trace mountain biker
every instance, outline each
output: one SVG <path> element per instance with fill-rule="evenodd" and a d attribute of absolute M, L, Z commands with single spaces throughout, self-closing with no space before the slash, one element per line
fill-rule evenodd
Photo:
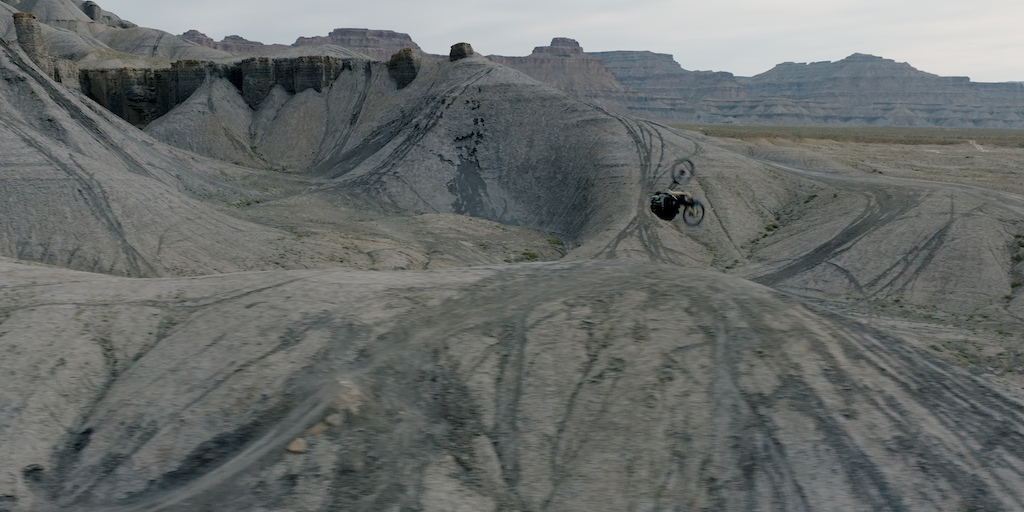
<path fill-rule="evenodd" d="M 681 208 L 685 207 L 689 210 L 691 214 L 695 215 L 694 206 L 694 202 L 691 195 L 686 192 L 668 189 L 670 190 L 656 192 L 651 198 L 651 211 L 660 218 L 667 221 L 672 221 L 679 213 Z"/>

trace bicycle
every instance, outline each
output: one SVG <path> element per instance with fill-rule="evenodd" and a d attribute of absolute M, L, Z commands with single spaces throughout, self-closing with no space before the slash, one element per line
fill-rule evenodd
<path fill-rule="evenodd" d="M 671 221 L 682 211 L 683 222 L 689 226 L 699 226 L 705 217 L 705 208 L 703 203 L 681 189 L 692 177 L 696 166 L 687 157 L 675 162 L 671 171 L 672 182 L 665 191 L 655 193 L 651 198 L 651 211 L 662 220 Z"/>

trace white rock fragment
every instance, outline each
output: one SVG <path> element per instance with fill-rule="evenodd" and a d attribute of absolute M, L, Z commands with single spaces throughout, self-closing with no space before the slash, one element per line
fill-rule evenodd
<path fill-rule="evenodd" d="M 297 438 L 290 442 L 286 448 L 288 452 L 299 454 L 307 453 L 309 449 L 308 444 L 305 439 L 301 438 Z"/>

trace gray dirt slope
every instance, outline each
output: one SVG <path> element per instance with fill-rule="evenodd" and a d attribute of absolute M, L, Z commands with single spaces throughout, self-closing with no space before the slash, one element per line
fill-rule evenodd
<path fill-rule="evenodd" d="M 1024 199 L 1000 190 L 866 174 L 842 165 L 710 138 L 603 111 L 477 56 L 451 62 L 422 61 L 416 79 L 400 90 L 382 62 L 355 64 L 323 91 L 275 92 L 251 110 L 229 83 L 211 80 L 188 101 L 141 132 L 42 75 L 13 43 L 0 48 L 0 264 L 0 510 L 437 510 L 1024 510 L 1024 406 L 1005 389 L 936 357 L 922 331 L 969 337 L 988 335 L 957 318 L 966 313 L 987 318 L 1010 362 L 1023 334 Z M 687 156 L 699 169 L 689 188 L 708 208 L 700 229 L 659 221 L 647 211 L 648 193 L 667 185 L 670 168 Z M 880 309 L 898 302 L 905 314 Z"/>
<path fill-rule="evenodd" d="M 126 23 L 112 13 L 104 11 L 101 19 L 97 21 L 90 19 L 81 8 L 82 2 L 71 0 L 4 0 L 0 5 L 0 36 L 12 42 L 17 38 L 10 20 L 10 14 L 20 11 L 33 13 L 40 20 L 43 37 L 52 56 L 77 61 L 84 67 L 125 66 L 150 67 L 157 63 L 166 64 L 175 59 L 217 59 L 230 58 L 231 54 L 204 47 L 163 31 Z"/>
<path fill-rule="evenodd" d="M 246 171 L 157 145 L 87 99 L 46 79 L 17 48 L 0 42 L 0 63 L 5 77 L 0 83 L 0 141 L 4 150 L 0 159 L 3 193 L 0 200 L 0 244 L 5 255 L 79 269 L 123 275 L 140 276 L 218 272 L 260 268 L 275 251 L 283 232 L 254 226 L 219 212 L 201 199 L 229 202 L 249 197 L 250 192 L 229 184 L 220 176 L 244 175 Z"/>
<path fill-rule="evenodd" d="M 1009 309 L 1024 317 L 1024 306 L 1014 294 L 1016 235 L 1024 231 L 1024 204 L 1019 197 L 990 190 L 850 173 L 849 169 L 790 162 L 748 149 L 736 150 L 712 140 L 610 113 L 570 98 L 519 73 L 477 57 L 451 62 L 423 62 L 418 78 L 399 91 L 382 63 L 369 62 L 345 71 L 329 89 L 289 95 L 279 88 L 254 112 L 227 81 L 210 81 L 192 98 L 146 129 L 159 140 L 223 160 L 260 163 L 314 180 L 312 195 L 348 198 L 394 214 L 455 213 L 552 232 L 576 246 L 569 258 L 623 258 L 732 270 L 763 283 L 824 298 L 869 300 L 898 297 L 905 303 L 947 312 L 1004 309 L 1005 296 L 1013 296 Z M 673 162 L 689 156 L 700 170 L 691 190 L 710 207 L 701 230 L 679 229 L 646 213 L 647 194 L 666 185 Z"/>
<path fill-rule="evenodd" d="M 622 261 L 547 263 L 426 273 L 303 271 L 232 274 L 189 279 L 133 280 L 1 262 L 4 347 L 0 489 L 12 510 L 757 510 L 1019 510 L 1024 507 L 1024 408 L 986 383 L 882 333 L 807 307 L 766 287 L 720 273 Z"/>

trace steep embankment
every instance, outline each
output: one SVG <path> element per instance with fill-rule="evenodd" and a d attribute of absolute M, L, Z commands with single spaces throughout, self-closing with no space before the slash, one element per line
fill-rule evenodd
<path fill-rule="evenodd" d="M 671 129 L 601 110 L 477 55 L 449 62 L 415 61 L 416 77 L 401 86 L 385 63 L 363 62 L 343 69 L 336 80 L 319 91 L 307 89 L 292 95 L 275 86 L 263 100 L 242 102 L 238 90 L 225 80 L 212 81 L 187 101 L 148 127 L 147 132 L 166 142 L 229 161 L 264 161 L 270 167 L 302 175 L 319 184 L 311 194 L 329 200 L 345 198 L 387 215 L 458 214 L 549 231 L 574 245 L 573 258 L 625 258 L 668 262 L 686 266 L 706 266 L 717 260 L 742 258 L 728 237 L 754 237 L 785 203 L 798 200 L 795 191 L 801 181 L 738 156 L 721 153 L 701 155 L 702 145 Z M 647 211 L 648 194 L 669 183 L 669 172 L 677 160 L 692 155 L 717 196 L 706 195 L 705 181 L 693 185 L 700 198 L 712 201 L 704 235 L 656 220 Z M 281 202 L 255 206 L 246 215 L 279 206 Z"/>
<path fill-rule="evenodd" d="M 85 98 L 47 79 L 16 47 L 3 46 L 0 62 L 8 79 L 0 84 L 4 151 L 0 156 L 0 182 L 4 189 L 0 214 L 0 254 L 78 269 L 133 276 L 187 275 L 257 269 L 338 266 L 379 269 L 448 267 L 469 264 L 492 264 L 524 257 L 546 259 L 558 258 L 562 246 L 550 243 L 548 233 L 463 217 L 425 216 L 403 220 L 376 217 L 331 199 L 297 198 L 298 211 L 277 215 L 282 202 L 268 203 L 272 199 L 293 196 L 310 186 L 322 183 L 280 174 L 251 170 L 189 154 L 160 144 Z M 271 221 L 252 216 L 263 225 L 237 218 L 247 214 L 247 207 L 265 202 Z"/>
<path fill-rule="evenodd" d="M 119 119 L 71 91 L 48 80 L 20 51 L 0 42 L 0 64 L 7 79 L 0 83 L 0 136 L 4 150 L 0 158 L 0 179 L 4 192 L 0 197 L 0 247 L 4 255 L 72 268 L 131 276 L 177 275 L 280 267 L 272 263 L 290 242 L 284 232 L 247 223 L 220 212 L 201 200 L 222 204 L 257 199 L 267 194 L 229 183 L 247 180 L 250 171 L 190 155 L 156 143 Z M 261 187 L 294 187 L 288 181 L 268 177 Z"/>
<path fill-rule="evenodd" d="M 860 175 L 820 156 L 818 171 L 717 142 L 592 107 L 504 67 L 475 56 L 452 62 L 417 61 L 417 77 L 400 89 L 384 63 L 365 63 L 342 71 L 336 82 L 320 92 L 308 90 L 292 96 L 277 88 L 253 111 L 226 80 L 208 83 L 201 92 L 147 129 L 161 139 L 231 161 L 264 161 L 317 180 L 316 196 L 346 197 L 400 216 L 425 212 L 461 214 L 553 232 L 575 244 L 569 258 L 623 258 L 742 271 L 744 275 L 791 290 L 833 300 L 891 298 L 944 311 L 975 311 L 1002 304 L 1012 288 L 1014 235 L 1021 210 L 1019 198 L 1003 199 L 952 185 L 916 182 Z M 647 212 L 647 194 L 667 185 L 669 171 L 677 159 L 689 156 L 698 166 L 697 178 L 689 187 L 709 207 L 706 221 L 697 231 L 660 222 Z"/>
<path fill-rule="evenodd" d="M 227 81 L 211 82 L 198 94 L 147 128 L 149 133 L 165 141 L 229 161 L 265 160 L 268 165 L 320 180 L 319 194 L 352 196 L 391 213 L 447 213 L 466 214 L 507 224 L 536 227 L 574 240 L 595 226 L 609 224 L 621 210 L 634 211 L 641 178 L 636 175 L 635 145 L 619 120 L 516 72 L 475 55 L 452 62 L 416 61 L 416 78 L 400 89 L 385 63 L 357 63 L 343 70 L 335 81 L 320 92 L 308 89 L 293 95 L 275 87 L 252 111 Z"/>
<path fill-rule="evenodd" d="M 229 275 L 192 280 L 129 281 L 1 262 L 5 383 L 0 426 L 4 464 L 0 493 L 18 510 L 251 510 L 255 508 L 383 510 L 416 507 L 426 510 L 627 510 L 638 507 L 743 510 L 764 506 L 775 510 L 1015 510 L 1023 507 L 1024 408 L 976 379 L 880 333 L 813 311 L 766 288 L 720 274 L 640 264 L 591 262 L 547 264 L 434 273 L 291 272 Z"/>
<path fill-rule="evenodd" d="M 43 23 L 42 32 L 51 53 L 55 57 L 79 61 L 85 67 L 127 66 L 150 67 L 156 62 L 166 63 L 174 59 L 214 59 L 232 57 L 229 53 L 207 48 L 160 30 L 136 26 L 101 8 L 93 2 L 76 2 L 72 0 L 4 0 L 4 5 L 0 5 L 0 13 L 9 20 L 9 13 L 21 11 L 32 13 Z M 14 34 L 8 31 L 8 40 L 15 40 Z"/>

